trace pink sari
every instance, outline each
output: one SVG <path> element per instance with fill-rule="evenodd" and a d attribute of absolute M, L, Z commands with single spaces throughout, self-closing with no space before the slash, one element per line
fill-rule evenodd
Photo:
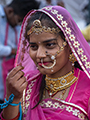
<path fill-rule="evenodd" d="M 86 119 L 86 118 L 90 119 L 90 104 L 89 100 L 90 94 L 90 47 L 84 38 L 82 34 L 78 28 L 76 24 L 73 20 L 69 13 L 63 8 L 59 6 L 50 6 L 39 10 L 37 10 L 43 12 L 46 14 L 50 17 L 63 32 L 70 46 L 72 51 L 77 59 L 78 63 L 79 63 L 83 70 L 83 71 L 76 69 L 74 71 L 74 75 L 79 78 L 78 79 L 70 88 L 70 90 L 68 96 L 65 101 L 56 98 L 54 99 L 49 98 L 47 99 L 43 99 L 42 101 L 36 108 L 32 109 L 37 103 L 39 99 L 39 92 L 42 79 L 42 75 L 40 73 L 37 69 L 35 65 L 30 57 L 28 53 L 28 49 L 27 48 L 28 44 L 24 36 L 25 32 L 25 30 L 27 23 L 29 17 L 30 19 L 31 14 L 35 12 L 36 11 L 32 11 L 28 13 L 23 22 L 21 31 L 18 49 L 15 65 L 16 67 L 18 64 L 22 64 L 25 67 L 23 71 L 24 71 L 28 82 L 28 85 L 26 89 L 23 94 L 23 101 L 22 105 L 23 111 L 23 119 L 30 120 L 75 120 Z"/>

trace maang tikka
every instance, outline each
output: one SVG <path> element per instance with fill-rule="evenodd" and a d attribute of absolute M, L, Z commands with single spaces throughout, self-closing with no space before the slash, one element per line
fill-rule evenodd
<path fill-rule="evenodd" d="M 43 32 L 57 33 L 59 33 L 61 30 L 57 27 L 58 28 L 54 28 L 46 27 L 41 25 L 41 21 L 38 19 L 36 19 L 36 21 L 35 19 L 31 28 L 27 33 L 27 35 L 29 35 L 33 33 L 35 33 L 37 35 Z"/>

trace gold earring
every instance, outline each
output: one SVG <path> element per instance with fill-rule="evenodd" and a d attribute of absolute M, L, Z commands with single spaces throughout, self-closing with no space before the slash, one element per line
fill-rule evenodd
<path fill-rule="evenodd" d="M 69 59 L 72 64 L 73 67 L 74 65 L 74 61 L 75 63 L 76 59 L 73 53 L 71 53 L 69 57 Z"/>

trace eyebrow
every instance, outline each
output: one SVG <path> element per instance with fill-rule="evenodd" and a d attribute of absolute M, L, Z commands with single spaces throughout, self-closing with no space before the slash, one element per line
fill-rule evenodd
<path fill-rule="evenodd" d="M 54 41 L 58 40 L 55 38 L 51 38 L 53 39 L 49 39 L 42 42 L 43 43 L 52 42 L 50 41 L 56 40 Z M 28 42 L 31 44 L 36 44 L 33 42 Z"/>
<path fill-rule="evenodd" d="M 43 43 L 50 42 L 54 40 L 58 40 L 55 38 L 51 39 L 50 39 L 43 41 Z"/>

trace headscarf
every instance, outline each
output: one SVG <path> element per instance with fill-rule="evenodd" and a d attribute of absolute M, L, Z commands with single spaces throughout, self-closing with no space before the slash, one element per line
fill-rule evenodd
<path fill-rule="evenodd" d="M 69 13 L 65 8 L 58 6 L 48 6 L 46 7 L 45 7 L 41 9 L 37 10 L 33 10 L 28 13 L 25 17 L 22 24 L 20 36 L 19 42 L 17 55 L 16 58 L 15 67 L 16 65 L 21 63 L 25 68 L 24 67 L 24 72 L 26 73 L 30 71 L 37 70 L 36 67 L 36 66 L 30 57 L 28 53 L 28 43 L 25 38 L 25 31 L 27 24 L 28 20 L 32 14 L 33 13 L 37 11 L 43 12 L 44 13 L 48 15 L 56 24 L 63 32 L 68 43 L 72 51 L 81 67 L 88 77 L 90 78 L 90 47 L 89 45 L 83 36 L 80 30 L 74 21 Z"/>
<path fill-rule="evenodd" d="M 71 16 L 66 9 L 59 6 L 48 6 L 38 10 L 33 10 L 28 13 L 24 19 L 22 24 L 20 36 L 18 48 L 15 64 L 16 67 L 18 64 L 22 64 L 20 65 L 24 66 L 24 70 L 23 70 L 26 76 L 28 83 L 34 79 L 36 78 L 37 80 L 34 86 L 30 96 L 30 103 L 26 117 L 27 120 L 37 120 L 41 119 L 46 120 L 45 116 L 44 116 L 44 111 L 42 109 L 39 104 L 36 108 L 35 107 L 32 111 L 31 108 L 33 108 L 35 106 L 38 100 L 40 84 L 41 84 L 42 77 L 41 73 L 37 70 L 36 66 L 32 60 L 29 55 L 28 43 L 25 37 L 25 33 L 27 24 L 28 24 L 28 20 L 32 14 L 36 12 L 36 11 L 40 12 L 39 11 L 44 13 L 48 15 L 56 24 L 63 32 L 68 43 L 72 51 L 81 67 L 88 77 L 90 78 L 90 47 L 89 45 L 83 36 L 81 32 L 78 27 L 74 21 Z M 48 109 L 46 113 L 47 113 L 48 115 L 49 111 Z"/>

